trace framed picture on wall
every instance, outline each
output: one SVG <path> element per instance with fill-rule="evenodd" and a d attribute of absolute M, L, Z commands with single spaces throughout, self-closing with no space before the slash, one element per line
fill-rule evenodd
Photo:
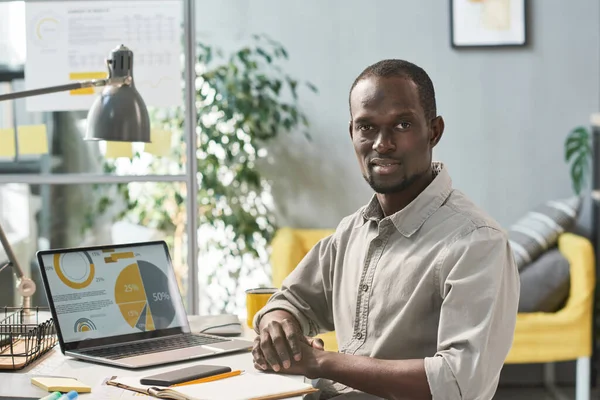
<path fill-rule="evenodd" d="M 526 42 L 526 0 L 450 0 L 450 17 L 451 43 L 453 47 L 511 46 L 524 46 Z"/>

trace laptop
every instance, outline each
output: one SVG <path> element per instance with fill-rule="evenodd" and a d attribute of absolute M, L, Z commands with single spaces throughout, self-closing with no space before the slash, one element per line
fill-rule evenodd
<path fill-rule="evenodd" d="M 47 298 L 56 327 L 62 353 L 78 359 L 134 369 L 196 359 L 251 349 L 253 342 L 246 340 L 191 332 L 175 276 L 167 245 L 164 241 L 148 242 L 37 251 L 37 257 Z"/>

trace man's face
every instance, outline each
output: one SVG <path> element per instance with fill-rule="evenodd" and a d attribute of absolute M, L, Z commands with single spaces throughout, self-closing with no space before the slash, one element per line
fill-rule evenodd
<path fill-rule="evenodd" d="M 443 130 L 443 122 L 440 117 L 430 121 L 426 116 L 419 97 L 418 88 L 411 79 L 398 77 L 388 78 L 369 77 L 358 82 L 350 95 L 350 106 L 352 117 L 350 124 L 350 133 L 363 176 L 376 193 L 387 194 L 400 192 L 408 187 L 421 176 L 429 171 L 431 163 L 432 149 L 439 139 Z"/>

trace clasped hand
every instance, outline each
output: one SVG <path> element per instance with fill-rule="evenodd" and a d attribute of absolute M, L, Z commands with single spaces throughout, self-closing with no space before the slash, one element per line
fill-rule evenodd
<path fill-rule="evenodd" d="M 294 374 L 303 375 L 309 378 L 314 378 L 317 370 L 320 353 L 324 353 L 324 345 L 322 340 L 303 335 L 298 324 L 288 319 L 280 321 L 273 320 L 260 329 L 260 335 L 255 339 L 252 352 L 255 368 L 264 371 L 271 370 L 288 374 Z"/>

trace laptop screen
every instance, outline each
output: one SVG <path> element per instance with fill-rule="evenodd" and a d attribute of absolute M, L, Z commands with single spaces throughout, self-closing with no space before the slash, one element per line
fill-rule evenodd
<path fill-rule="evenodd" d="M 65 344 L 99 338 L 105 338 L 135 334 L 141 338 L 158 336 L 150 333 L 178 327 L 182 332 L 187 330 L 188 322 L 166 244 L 162 242 L 147 243 L 123 246 L 74 249 L 43 252 L 39 257 L 49 300 L 56 316 L 62 339 Z"/>

